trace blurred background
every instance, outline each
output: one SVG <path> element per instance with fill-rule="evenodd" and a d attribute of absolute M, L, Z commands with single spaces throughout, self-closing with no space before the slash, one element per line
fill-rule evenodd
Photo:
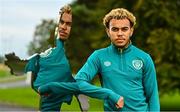
<path fill-rule="evenodd" d="M 66 4 L 71 4 L 73 11 L 73 23 L 71 35 L 65 45 L 67 54 L 74 74 L 78 71 L 85 62 L 89 55 L 95 50 L 109 45 L 110 41 L 107 36 L 102 21 L 104 15 L 114 8 L 123 7 L 134 13 L 137 19 L 137 23 L 132 40 L 133 44 L 147 52 L 151 55 L 155 63 L 161 104 L 161 110 L 180 110 L 180 91 L 180 36 L 180 0 L 175 0 L 171 1 L 167 0 L 97 0 L 33 0 L 29 1 L 19 0 L 0 0 L 0 106 L 0 111 L 3 107 L 25 109 L 38 110 L 38 96 L 30 87 L 26 75 L 17 77 L 10 74 L 8 67 L 4 65 L 5 55 L 6 53 L 15 52 L 22 60 L 37 52 L 43 51 L 50 47 L 54 47 L 54 33 L 57 22 L 58 12 L 61 7 Z M 90 110 L 101 111 L 103 110 L 102 101 L 89 98 L 90 106 Z M 72 105 L 63 105 L 63 110 L 79 110 L 76 99 L 74 99 Z M 99 86 L 98 78 L 97 76 L 92 82 Z"/>

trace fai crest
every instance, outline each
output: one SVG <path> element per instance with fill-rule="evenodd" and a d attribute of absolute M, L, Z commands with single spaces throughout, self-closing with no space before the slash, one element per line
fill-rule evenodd
<path fill-rule="evenodd" d="M 133 60 L 132 63 L 133 67 L 138 70 L 139 70 L 143 67 L 143 63 L 142 60 Z"/>

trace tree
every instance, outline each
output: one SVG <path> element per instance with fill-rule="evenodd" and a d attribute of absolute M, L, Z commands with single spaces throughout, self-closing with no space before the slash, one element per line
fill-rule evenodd
<path fill-rule="evenodd" d="M 178 0 L 171 2 L 167 0 L 165 1 L 151 0 L 153 1 L 143 1 L 140 6 L 135 10 L 138 12 L 137 15 L 139 21 L 138 24 L 138 29 L 136 33 L 137 38 L 135 39 L 136 43 L 149 52 L 155 61 L 160 92 L 162 95 L 162 93 L 173 92 L 178 89 L 179 89 L 180 85 L 179 81 L 180 79 L 179 72 L 180 74 L 180 47 L 178 46 L 180 43 L 180 21 L 179 23 L 180 15 L 179 17 L 180 12 L 178 8 L 180 4 Z"/>
<path fill-rule="evenodd" d="M 28 47 L 28 54 L 31 55 L 35 53 L 39 53 L 46 50 L 46 49 L 50 47 L 54 47 L 55 45 L 54 41 L 55 35 L 54 36 L 55 29 L 57 25 L 55 21 L 53 20 L 42 20 L 42 23 L 39 25 L 37 25 L 35 31 L 33 40 L 31 41 Z"/>

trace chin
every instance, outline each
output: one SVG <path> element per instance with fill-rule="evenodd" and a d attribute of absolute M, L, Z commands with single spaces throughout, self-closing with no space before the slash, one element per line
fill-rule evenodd
<path fill-rule="evenodd" d="M 115 45 L 119 48 L 122 48 L 126 46 L 123 44 L 117 44 Z"/>
<path fill-rule="evenodd" d="M 60 35 L 60 39 L 63 40 L 67 40 L 69 38 L 67 37 L 61 37 Z"/>

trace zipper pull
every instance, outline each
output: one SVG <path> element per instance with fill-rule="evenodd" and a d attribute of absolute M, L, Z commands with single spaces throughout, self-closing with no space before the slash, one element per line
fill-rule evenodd
<path fill-rule="evenodd" d="M 122 55 L 123 50 L 124 49 L 118 48 L 118 50 Z"/>

